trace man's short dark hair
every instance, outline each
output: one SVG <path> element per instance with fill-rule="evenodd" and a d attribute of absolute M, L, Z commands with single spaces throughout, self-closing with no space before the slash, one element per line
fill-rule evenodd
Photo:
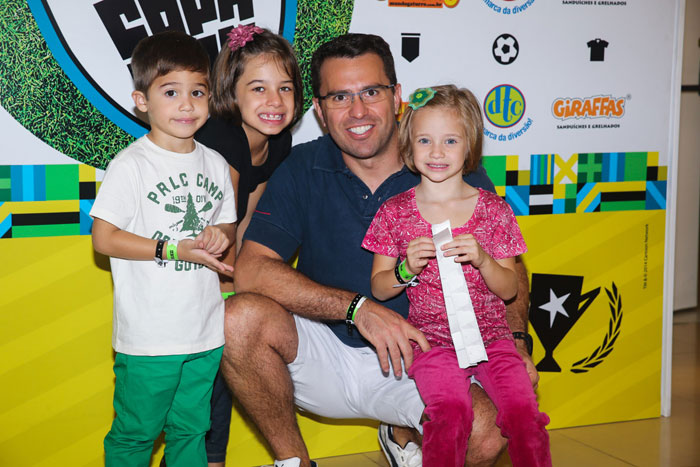
<path fill-rule="evenodd" d="M 379 36 L 371 34 L 350 33 L 335 38 L 321 45 L 313 54 L 311 64 L 311 70 L 312 90 L 314 97 L 320 97 L 320 69 L 326 59 L 333 58 L 355 58 L 362 55 L 370 53 L 374 53 L 382 60 L 384 67 L 384 71 L 389 81 L 388 85 L 397 83 L 394 61 L 389 45 Z"/>
<path fill-rule="evenodd" d="M 165 31 L 142 39 L 136 46 L 132 55 L 131 65 L 135 90 L 146 93 L 148 89 L 155 79 L 173 71 L 184 70 L 203 73 L 208 79 L 210 63 L 209 57 L 203 46 L 194 38 L 180 31 Z"/>

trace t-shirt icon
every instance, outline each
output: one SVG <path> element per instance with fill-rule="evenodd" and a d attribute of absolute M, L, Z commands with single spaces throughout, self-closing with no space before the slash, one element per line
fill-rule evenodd
<path fill-rule="evenodd" d="M 590 41 L 586 44 L 590 49 L 590 61 L 604 61 L 605 48 L 608 46 L 608 42 L 599 38 Z"/>

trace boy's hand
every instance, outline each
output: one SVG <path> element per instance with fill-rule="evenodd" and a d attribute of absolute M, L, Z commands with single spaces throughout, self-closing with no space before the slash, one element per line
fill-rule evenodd
<path fill-rule="evenodd" d="M 417 237 L 409 242 L 407 249 L 406 265 L 406 269 L 410 274 L 417 275 L 421 273 L 428 263 L 429 259 L 435 257 L 435 247 L 433 241 L 427 237 Z"/>
<path fill-rule="evenodd" d="M 230 243 L 229 239 L 225 232 L 219 227 L 210 225 L 205 228 L 194 240 L 196 247 L 206 251 L 215 257 L 219 257 L 228 247 Z"/>
<path fill-rule="evenodd" d="M 223 274 L 230 275 L 233 271 L 233 267 L 218 260 L 217 258 L 221 256 L 221 253 L 212 253 L 203 248 L 199 248 L 197 244 L 199 236 L 195 240 L 187 239 L 181 240 L 178 244 L 178 256 L 180 260 L 201 264 L 215 271 Z M 226 243 L 228 244 L 228 239 L 225 239 Z"/>
<path fill-rule="evenodd" d="M 470 234 L 463 234 L 457 236 L 450 242 L 443 245 L 441 249 L 445 251 L 444 256 L 448 257 L 455 256 L 455 261 L 460 263 L 469 262 L 476 268 L 480 268 L 490 257 L 481 247 L 475 238 Z"/>

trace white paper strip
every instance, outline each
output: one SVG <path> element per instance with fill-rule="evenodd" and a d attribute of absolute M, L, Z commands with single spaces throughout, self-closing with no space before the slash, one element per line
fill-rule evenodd
<path fill-rule="evenodd" d="M 460 368 L 466 368 L 488 359 L 476 318 L 461 264 L 454 261 L 454 257 L 445 257 L 440 247 L 453 239 L 449 220 L 432 226 L 433 240 L 436 250 L 436 254 L 442 286 L 449 326 Z"/>

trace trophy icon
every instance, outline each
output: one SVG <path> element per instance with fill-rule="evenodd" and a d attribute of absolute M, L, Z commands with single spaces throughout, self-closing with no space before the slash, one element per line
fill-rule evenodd
<path fill-rule="evenodd" d="M 545 350 L 545 357 L 536 365 L 537 371 L 554 372 L 559 372 L 562 370 L 553 357 L 554 350 L 598 295 L 600 291 L 600 286 L 582 295 L 583 276 L 543 274 L 532 273 L 529 318 Z"/>

